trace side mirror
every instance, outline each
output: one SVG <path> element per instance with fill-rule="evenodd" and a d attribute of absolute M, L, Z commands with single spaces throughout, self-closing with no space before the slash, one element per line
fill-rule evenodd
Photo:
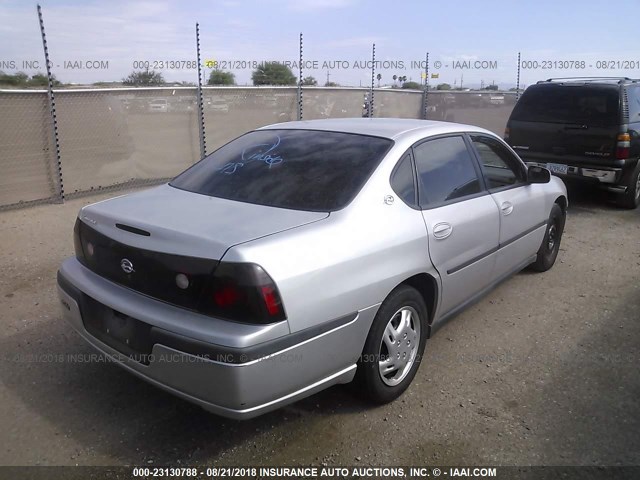
<path fill-rule="evenodd" d="M 527 181 L 530 183 L 549 183 L 551 178 L 551 174 L 549 170 L 545 168 L 536 165 L 532 165 L 528 167 L 527 174 Z"/>

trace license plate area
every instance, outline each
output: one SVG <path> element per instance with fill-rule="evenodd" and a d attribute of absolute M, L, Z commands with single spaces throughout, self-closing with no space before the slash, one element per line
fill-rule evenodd
<path fill-rule="evenodd" d="M 110 308 L 85 295 L 83 299 L 82 318 L 84 326 L 88 332 L 102 342 L 132 359 L 144 364 L 148 364 L 153 345 L 151 338 L 151 326 L 134 318 Z"/>
<path fill-rule="evenodd" d="M 549 163 L 547 163 L 546 168 L 552 173 L 558 174 L 565 175 L 568 173 L 568 166 L 563 164 Z"/>

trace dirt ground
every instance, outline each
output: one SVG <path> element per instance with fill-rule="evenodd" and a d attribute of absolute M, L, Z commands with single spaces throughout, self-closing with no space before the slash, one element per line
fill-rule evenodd
<path fill-rule="evenodd" d="M 57 355 L 94 353 L 60 318 L 54 277 L 61 261 L 73 253 L 72 230 L 77 209 L 106 195 L 0 213 L 0 322 L 0 465 L 225 465 L 273 464 L 380 465 L 422 464 L 441 465 L 640 465 L 640 211 L 622 211 L 607 203 L 606 194 L 572 189 L 566 230 L 556 266 L 545 274 L 519 273 L 441 329 L 427 344 L 426 356 L 412 386 L 397 402 L 377 408 L 358 400 L 346 385 L 335 387 L 283 409 L 243 423 L 219 418 L 153 387 L 107 362 L 67 363 L 56 361 Z"/>

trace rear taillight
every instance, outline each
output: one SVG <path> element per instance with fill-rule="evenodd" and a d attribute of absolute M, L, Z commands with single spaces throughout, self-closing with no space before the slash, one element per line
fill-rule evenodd
<path fill-rule="evenodd" d="M 264 269 L 256 264 L 234 263 L 221 262 L 214 271 L 209 285 L 203 294 L 198 310 L 207 315 L 244 323 L 266 324 L 284 320 L 286 316 L 279 292 L 274 282 Z"/>
<path fill-rule="evenodd" d="M 510 134 L 510 128 L 508 127 L 506 127 L 504 133 L 504 140 L 507 141 L 509 140 Z"/>
<path fill-rule="evenodd" d="M 625 159 L 629 157 L 630 145 L 630 137 L 629 133 L 622 133 L 617 136 L 616 153 L 616 159 Z"/>

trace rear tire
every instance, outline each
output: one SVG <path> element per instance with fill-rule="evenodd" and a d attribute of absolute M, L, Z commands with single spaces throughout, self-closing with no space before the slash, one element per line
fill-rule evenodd
<path fill-rule="evenodd" d="M 537 253 L 537 259 L 530 267 L 533 271 L 543 272 L 549 270 L 554 264 L 558 254 L 565 223 L 566 216 L 562 209 L 558 204 L 554 204 L 551 211 L 542 243 Z"/>
<path fill-rule="evenodd" d="M 621 207 L 629 209 L 636 209 L 640 204 L 640 159 L 626 185 L 627 189 L 625 193 L 620 195 L 618 199 L 618 203 Z"/>
<path fill-rule="evenodd" d="M 415 288 L 405 285 L 401 285 L 391 292 L 379 308 L 368 335 L 356 372 L 356 385 L 360 394 L 367 400 L 380 404 L 391 402 L 405 391 L 415 376 L 422 358 L 427 338 L 428 323 L 427 308 L 423 298 Z"/>

